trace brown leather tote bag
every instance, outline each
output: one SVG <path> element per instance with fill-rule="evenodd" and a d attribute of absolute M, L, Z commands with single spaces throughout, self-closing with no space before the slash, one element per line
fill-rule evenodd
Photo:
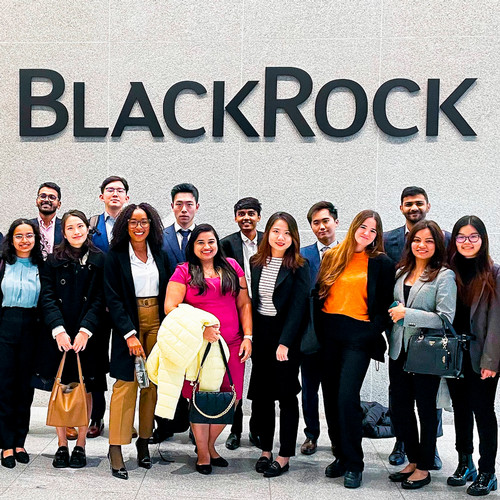
<path fill-rule="evenodd" d="M 78 366 L 79 382 L 73 382 L 69 384 L 61 384 L 61 378 L 66 358 L 66 351 L 63 355 L 56 377 L 49 402 L 46 424 L 49 426 L 60 427 L 78 427 L 87 426 L 89 422 L 88 418 L 87 409 L 86 391 L 83 379 L 81 365 L 78 353 L 76 354 Z"/>

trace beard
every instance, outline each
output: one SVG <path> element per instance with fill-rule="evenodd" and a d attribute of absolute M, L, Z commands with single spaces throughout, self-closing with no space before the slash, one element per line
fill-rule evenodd
<path fill-rule="evenodd" d="M 56 205 L 50 204 L 50 208 L 48 204 L 39 204 L 38 207 L 39 212 L 44 215 L 50 215 L 55 213 L 57 209 Z"/>

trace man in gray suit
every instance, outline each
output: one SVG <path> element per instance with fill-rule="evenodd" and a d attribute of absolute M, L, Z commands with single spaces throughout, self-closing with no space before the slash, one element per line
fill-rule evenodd
<path fill-rule="evenodd" d="M 401 195 L 401 201 L 400 210 L 407 222 L 403 226 L 384 233 L 384 247 L 387 254 L 395 263 L 399 262 L 402 256 L 406 240 L 407 235 L 416 223 L 425 218 L 431 207 L 426 191 L 422 187 L 410 186 L 404 189 Z M 399 438 L 395 429 L 392 430 L 396 438 L 396 443 L 389 457 L 389 461 L 391 465 L 401 465 L 406 461 L 403 441 Z M 442 436 L 442 410 L 438 408 L 438 437 Z M 441 470 L 442 464 L 436 447 L 434 470 Z M 449 232 L 444 231 L 445 243 L 447 247 L 451 236 Z M 389 386 L 389 409 L 391 406 L 391 389 Z"/>

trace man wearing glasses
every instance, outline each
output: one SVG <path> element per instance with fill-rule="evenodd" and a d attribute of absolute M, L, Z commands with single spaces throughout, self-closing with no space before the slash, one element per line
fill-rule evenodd
<path fill-rule="evenodd" d="M 38 217 L 31 221 L 39 226 L 41 239 L 41 249 L 44 259 L 53 252 L 55 245 L 59 244 L 62 240 L 61 219 L 55 216 L 61 205 L 61 190 L 59 186 L 52 182 L 45 182 L 39 186 L 36 202 L 39 213 Z"/>

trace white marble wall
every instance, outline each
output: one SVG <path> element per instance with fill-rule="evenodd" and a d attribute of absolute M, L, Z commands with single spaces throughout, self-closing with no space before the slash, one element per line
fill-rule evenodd
<path fill-rule="evenodd" d="M 342 233 L 357 212 L 367 207 L 381 211 L 386 229 L 403 223 L 398 209 L 400 192 L 405 185 L 416 184 L 427 188 L 432 204 L 431 215 L 447 230 L 463 214 L 474 213 L 484 218 L 491 235 L 493 255 L 500 259 L 500 237 L 497 156 L 499 150 L 500 102 L 500 3 L 494 0 L 417 2 L 406 0 L 224 0 L 205 2 L 189 0 L 86 0 L 50 0 L 25 2 L 3 0 L 0 14 L 0 229 L 4 232 L 15 217 L 36 215 L 34 203 L 38 183 L 52 179 L 63 187 L 62 210 L 77 207 L 91 214 L 99 211 L 98 186 L 105 176 L 118 173 L 130 181 L 132 202 L 149 201 L 170 221 L 169 190 L 176 183 L 187 181 L 196 184 L 201 192 L 199 220 L 212 222 L 223 235 L 233 231 L 232 206 L 238 198 L 251 195 L 262 200 L 265 218 L 277 209 L 289 211 L 298 219 L 304 243 L 313 241 L 305 216 L 310 205 L 321 199 L 331 200 L 339 207 Z M 212 81 L 225 80 L 227 97 L 235 94 L 248 79 L 261 82 L 241 108 L 261 135 L 263 131 L 264 76 L 266 66 L 296 66 L 308 72 L 314 80 L 313 96 L 300 108 L 316 134 L 315 139 L 302 139 L 285 115 L 278 115 L 276 139 L 248 140 L 227 116 L 223 139 L 211 138 Z M 60 72 L 66 80 L 67 90 L 61 101 L 70 109 L 70 124 L 60 135 L 41 139 L 20 138 L 18 123 L 19 68 L 49 68 Z M 87 89 L 86 124 L 113 128 L 132 81 L 143 81 L 166 137 L 155 141 L 147 131 L 126 130 L 120 139 L 74 139 L 72 132 L 72 82 L 84 81 Z M 353 137 L 335 140 L 324 135 L 314 123 L 314 98 L 323 84 L 335 78 L 350 78 L 360 83 L 369 95 L 369 117 L 363 129 Z M 440 78 L 442 99 L 467 77 L 479 80 L 457 107 L 477 133 L 477 138 L 464 139 L 441 112 L 439 137 L 425 138 L 425 121 L 427 78 Z M 389 118 L 400 126 L 417 125 L 421 132 L 407 139 L 394 139 L 381 133 L 374 122 L 371 102 L 378 85 L 397 76 L 412 79 L 422 87 L 418 96 L 396 91 L 389 97 Z M 180 80 L 195 80 L 206 86 L 209 94 L 201 98 L 183 94 L 177 103 L 179 118 L 187 127 L 206 126 L 208 134 L 198 140 L 182 140 L 170 133 L 162 120 L 162 103 L 165 90 Z M 353 103 L 349 95 L 340 91 L 331 98 L 329 113 L 333 125 L 346 127 L 352 119 Z M 367 378 L 365 398 L 384 400 L 387 382 L 386 372 L 372 370 Z M 278 86 L 283 95 L 292 95 L 297 85 L 287 80 Z M 48 124 L 53 117 L 46 112 L 35 112 L 35 124 Z M 48 91 L 44 82 L 33 85 L 37 92 Z"/>

